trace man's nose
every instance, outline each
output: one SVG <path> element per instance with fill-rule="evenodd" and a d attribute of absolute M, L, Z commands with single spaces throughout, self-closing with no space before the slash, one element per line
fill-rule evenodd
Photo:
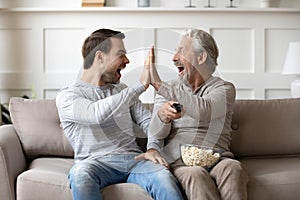
<path fill-rule="evenodd" d="M 176 52 L 173 57 L 172 60 L 172 61 L 176 62 L 174 61 L 178 61 L 178 53 Z"/>
<path fill-rule="evenodd" d="M 128 58 L 126 57 L 128 56 L 124 56 L 123 61 L 125 64 L 131 63 L 130 62 Z"/>

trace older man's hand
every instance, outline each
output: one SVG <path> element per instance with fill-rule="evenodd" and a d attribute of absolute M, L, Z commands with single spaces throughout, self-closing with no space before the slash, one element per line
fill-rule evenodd
<path fill-rule="evenodd" d="M 169 166 L 165 159 L 164 159 L 156 149 L 148 149 L 147 152 L 141 154 L 135 157 L 136 160 L 150 160 L 154 162 L 155 163 L 161 164 L 162 165 L 168 168 L 169 168 Z"/>
<path fill-rule="evenodd" d="M 175 103 L 179 103 L 174 101 L 170 101 L 163 104 L 158 111 L 158 116 L 163 123 L 169 123 L 173 120 L 181 118 L 184 112 L 183 111 L 179 112 L 172 106 Z"/>

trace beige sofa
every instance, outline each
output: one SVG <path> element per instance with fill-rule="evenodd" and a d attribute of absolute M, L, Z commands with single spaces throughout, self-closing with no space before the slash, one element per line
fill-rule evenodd
<path fill-rule="evenodd" d="M 67 175 L 70 168 L 73 164 L 73 152 L 60 127 L 54 100 L 27 100 L 19 98 L 12 98 L 10 102 L 10 110 L 14 125 L 5 125 L 0 127 L 0 192 L 1 200 L 10 200 L 14 199 L 23 200 L 67 200 L 72 198 L 68 183 Z M 248 186 L 248 200 L 262 200 L 266 199 L 279 200 L 287 200 L 300 199 L 300 99 L 283 99 L 281 100 L 238 100 L 235 105 L 232 127 L 232 150 L 248 172 L 250 179 Z M 124 183 L 108 186 L 101 191 L 105 200 L 146 200 L 151 199 L 138 185 Z"/>

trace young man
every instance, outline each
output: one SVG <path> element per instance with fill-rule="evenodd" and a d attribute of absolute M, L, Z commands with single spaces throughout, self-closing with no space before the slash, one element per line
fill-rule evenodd
<path fill-rule="evenodd" d="M 218 49 L 213 37 L 205 31 L 192 29 L 183 35 L 173 58 L 174 63 L 179 71 L 179 79 L 167 83 L 160 80 L 154 65 L 154 59 L 152 59 L 150 65 L 151 83 L 157 91 L 153 115 L 150 127 L 149 146 L 159 143 L 162 148 L 161 152 L 170 165 L 172 171 L 180 182 L 189 200 L 216 200 L 220 199 L 225 200 L 243 200 L 247 199 L 246 185 L 248 180 L 246 173 L 241 166 L 239 161 L 232 159 L 233 155 L 230 151 L 230 137 L 233 106 L 235 99 L 235 88 L 233 84 L 213 75 L 217 65 Z M 185 166 L 180 157 L 180 144 L 189 144 L 217 149 L 222 152 L 222 159 L 212 169 L 208 170 L 199 166 Z M 178 113 L 172 105 L 174 103 L 180 103 L 182 107 L 182 111 Z"/>
<path fill-rule="evenodd" d="M 151 116 L 138 99 L 139 95 L 146 90 L 149 85 L 149 66 L 148 59 L 140 79 L 134 87 L 129 87 L 119 82 L 121 75 L 120 71 L 125 68 L 129 62 L 123 42 L 125 35 L 119 32 L 107 29 L 99 29 L 91 34 L 85 41 L 82 48 L 82 53 L 84 60 L 84 69 L 81 79 L 73 85 L 63 88 L 58 94 L 56 99 L 59 115 L 63 129 L 74 150 L 75 156 L 75 164 L 71 169 L 69 173 L 69 180 L 74 200 L 102 200 L 100 190 L 106 186 L 122 182 L 136 183 L 146 190 L 154 199 L 159 200 L 168 200 L 166 199 L 179 200 L 183 198 L 177 185 L 177 181 L 172 175 L 166 167 L 155 163 L 149 160 L 156 161 L 157 153 L 150 145 L 146 155 L 148 160 L 136 160 L 135 157 L 142 152 L 136 142 L 136 136 L 133 127 L 135 123 L 142 128 L 147 134 Z"/>

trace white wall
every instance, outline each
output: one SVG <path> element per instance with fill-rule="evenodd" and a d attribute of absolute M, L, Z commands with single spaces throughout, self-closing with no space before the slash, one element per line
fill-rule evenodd
<path fill-rule="evenodd" d="M 104 27 L 118 29 L 125 32 L 127 36 L 125 41 L 131 63 L 124 72 L 122 80 L 129 84 L 138 79 L 139 74 L 146 52 L 145 48 L 154 44 L 158 48 L 157 57 L 159 72 L 164 79 L 174 78 L 176 74 L 170 58 L 174 52 L 179 33 L 190 27 L 203 29 L 209 32 L 215 37 L 220 49 L 219 64 L 217 74 L 225 79 L 233 82 L 237 86 L 237 99 L 266 99 L 291 97 L 290 90 L 290 83 L 296 76 L 280 74 L 289 42 L 296 41 L 300 42 L 300 9 L 244 9 L 240 10 L 216 9 L 208 10 L 203 8 L 190 10 L 182 9 L 168 9 L 164 10 L 160 8 L 140 9 L 133 8 L 129 9 L 115 9 L 111 8 L 101 9 L 64 9 L 30 8 L 22 9 L 0 10 L 0 96 L 2 102 L 8 102 L 10 96 L 20 96 L 26 94 L 31 97 L 40 98 L 54 98 L 59 88 L 76 80 L 82 61 L 80 53 L 82 42 L 89 33 L 97 28 Z M 154 94 L 150 89 L 142 98 L 146 102 L 151 102 Z M 41 0 L 31 0 L 31 6 L 36 6 Z"/>

